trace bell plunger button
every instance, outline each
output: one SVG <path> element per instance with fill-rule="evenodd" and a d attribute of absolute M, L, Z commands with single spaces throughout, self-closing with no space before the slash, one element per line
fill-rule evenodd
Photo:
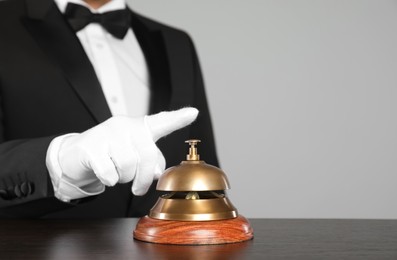
<path fill-rule="evenodd" d="M 189 153 L 186 157 L 187 160 L 190 161 L 198 161 L 200 160 L 200 156 L 197 152 L 197 144 L 202 141 L 201 140 L 195 139 L 190 139 L 192 140 L 188 140 L 184 142 L 190 144 Z"/>

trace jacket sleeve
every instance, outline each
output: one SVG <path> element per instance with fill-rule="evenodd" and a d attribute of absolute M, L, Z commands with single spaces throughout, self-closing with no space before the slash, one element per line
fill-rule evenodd
<path fill-rule="evenodd" d="M 58 200 L 54 196 L 51 181 L 45 163 L 46 154 L 49 144 L 54 137 L 47 137 L 19 140 L 6 140 L 6 136 L 4 124 L 5 120 L 0 108 L 0 218 L 14 217 L 38 217 L 48 212 L 55 211 L 62 208 L 68 207 L 69 205 Z"/>

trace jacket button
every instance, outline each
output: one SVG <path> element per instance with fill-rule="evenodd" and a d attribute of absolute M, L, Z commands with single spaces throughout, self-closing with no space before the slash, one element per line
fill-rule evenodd
<path fill-rule="evenodd" d="M 14 186 L 14 191 L 15 197 L 20 198 L 23 196 L 19 185 L 15 185 L 17 186 Z"/>
<path fill-rule="evenodd" d="M 29 181 L 27 182 L 28 188 L 28 194 L 33 194 L 34 192 L 34 183 Z"/>
<path fill-rule="evenodd" d="M 24 183 L 20 184 L 20 190 L 23 196 L 25 197 L 30 194 L 31 194 L 32 187 L 31 186 L 29 182 L 22 182 Z"/>

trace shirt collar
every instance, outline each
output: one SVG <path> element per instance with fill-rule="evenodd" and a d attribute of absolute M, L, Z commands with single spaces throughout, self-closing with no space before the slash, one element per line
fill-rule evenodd
<path fill-rule="evenodd" d="M 82 5 L 86 7 L 93 13 L 100 13 L 117 10 L 124 9 L 126 8 L 126 5 L 125 0 L 112 0 L 104 5 L 97 9 L 94 9 L 90 7 L 87 3 L 82 0 L 54 0 L 58 7 L 61 12 L 64 13 L 66 9 L 67 4 L 70 3 L 78 4 Z"/>

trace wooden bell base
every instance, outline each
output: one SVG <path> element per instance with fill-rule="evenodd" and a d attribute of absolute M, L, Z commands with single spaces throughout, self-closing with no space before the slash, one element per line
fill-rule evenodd
<path fill-rule="evenodd" d="M 205 221 L 185 221 L 163 220 L 156 219 L 145 216 L 139 220 L 133 233 L 135 239 L 147 242 L 165 244 L 192 245 L 224 244 L 241 242 L 249 240 L 253 238 L 253 231 L 247 219 L 240 215 L 236 218 L 223 220 Z"/>

